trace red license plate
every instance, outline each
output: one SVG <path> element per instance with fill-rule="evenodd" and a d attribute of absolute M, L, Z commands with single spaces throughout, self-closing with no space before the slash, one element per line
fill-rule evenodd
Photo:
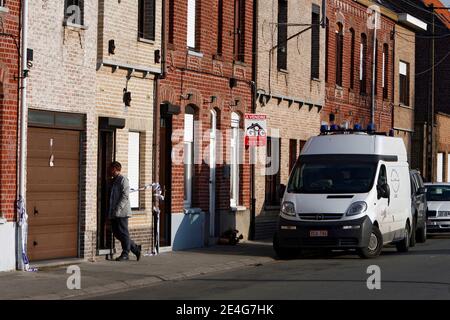
<path fill-rule="evenodd" d="M 328 231 L 326 230 L 313 230 L 311 231 L 310 232 L 310 237 L 327 237 L 328 235 Z"/>

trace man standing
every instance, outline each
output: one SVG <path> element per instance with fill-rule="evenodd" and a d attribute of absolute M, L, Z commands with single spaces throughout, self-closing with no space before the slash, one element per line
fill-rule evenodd
<path fill-rule="evenodd" d="M 128 219 L 131 215 L 131 208 L 129 200 L 129 194 L 130 190 L 129 186 L 129 182 L 127 178 L 121 174 L 122 165 L 116 161 L 112 163 L 110 168 L 113 179 L 110 198 L 109 217 L 112 223 L 112 228 L 114 236 L 121 242 L 122 249 L 122 253 L 115 261 L 124 261 L 129 260 L 129 251 L 136 255 L 138 261 L 140 260 L 142 247 L 141 245 L 137 245 L 130 239 L 128 227 Z"/>

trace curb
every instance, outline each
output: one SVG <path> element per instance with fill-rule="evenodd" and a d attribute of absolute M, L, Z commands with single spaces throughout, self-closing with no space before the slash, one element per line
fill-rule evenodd
<path fill-rule="evenodd" d="M 88 298 L 118 293 L 128 291 L 139 288 L 141 288 L 168 281 L 180 281 L 191 277 L 210 274 L 217 272 L 226 271 L 270 263 L 276 261 L 276 260 L 270 257 L 262 257 L 264 258 L 246 259 L 233 261 L 222 264 L 201 267 L 191 270 L 188 272 L 157 276 L 146 277 L 139 279 L 120 281 L 103 285 L 95 286 L 73 291 L 67 290 L 55 293 L 22 298 L 21 300 L 27 299 L 34 300 L 66 300 L 81 298 Z"/>

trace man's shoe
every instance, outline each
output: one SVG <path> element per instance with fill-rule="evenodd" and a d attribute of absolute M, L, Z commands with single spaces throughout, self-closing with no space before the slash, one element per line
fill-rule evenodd
<path fill-rule="evenodd" d="M 138 245 L 137 248 L 138 246 L 138 250 L 136 254 L 137 260 L 138 261 L 140 260 L 141 256 L 142 249 L 142 245 Z"/>
<path fill-rule="evenodd" d="M 125 256 L 119 256 L 119 257 L 114 260 L 117 261 L 128 261 L 129 259 L 129 257 Z"/>

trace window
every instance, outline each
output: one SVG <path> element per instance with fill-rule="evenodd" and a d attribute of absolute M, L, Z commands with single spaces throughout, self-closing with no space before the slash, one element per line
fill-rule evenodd
<path fill-rule="evenodd" d="M 379 174 L 378 179 L 377 186 L 381 186 L 388 183 L 386 167 L 383 163 L 383 165 L 381 165 Z"/>
<path fill-rule="evenodd" d="M 240 161 L 240 137 L 239 133 L 240 125 L 240 117 L 238 113 L 233 112 L 231 116 L 231 169 L 230 192 L 230 207 L 236 208 L 239 204 L 239 191 Z"/>
<path fill-rule="evenodd" d="M 84 25 L 84 0 L 65 0 L 64 7 L 64 15 L 66 23 L 78 25 Z"/>
<path fill-rule="evenodd" d="M 129 132 L 128 147 L 128 177 L 129 181 L 130 189 L 138 190 L 140 185 L 140 132 Z M 130 204 L 132 209 L 140 209 L 140 192 L 130 192 L 129 198 Z"/>
<path fill-rule="evenodd" d="M 168 42 L 171 44 L 175 43 L 174 42 L 174 1 L 176 0 L 169 0 L 169 2 L 168 7 L 169 5 L 168 24 L 169 28 L 168 35 Z"/>
<path fill-rule="evenodd" d="M 405 62 L 400 61 L 399 66 L 399 75 L 400 79 L 399 84 L 400 85 L 399 92 L 400 103 L 404 105 L 409 106 L 409 64 Z"/>
<path fill-rule="evenodd" d="M 290 139 L 289 142 L 289 172 L 291 172 L 294 166 L 297 159 L 297 140 L 295 139 Z"/>
<path fill-rule="evenodd" d="M 351 39 L 350 58 L 350 88 L 353 89 L 354 87 L 354 80 L 355 74 L 354 76 L 355 62 L 355 32 L 353 28 L 351 28 L 350 31 Z"/>
<path fill-rule="evenodd" d="M 0 0 L 0 7 L 6 7 L 6 0 Z"/>
<path fill-rule="evenodd" d="M 387 44 L 384 44 L 383 47 L 382 67 L 382 81 L 383 95 L 383 99 L 387 99 L 388 97 L 388 82 L 389 76 L 388 72 L 389 60 L 389 48 Z"/>
<path fill-rule="evenodd" d="M 359 76 L 360 84 L 360 93 L 362 94 L 366 94 L 367 70 L 366 62 L 367 58 L 367 36 L 364 34 L 361 35 L 360 54 L 360 78 Z"/>
<path fill-rule="evenodd" d="M 436 173 L 436 182 L 443 182 L 444 164 L 443 165 L 444 159 L 444 154 L 442 153 L 438 153 L 437 155 L 436 162 L 437 160 Z"/>
<path fill-rule="evenodd" d="M 244 51 L 245 43 L 245 0 L 235 0 L 235 9 L 234 26 L 235 30 L 234 33 L 235 34 L 234 41 L 234 51 L 235 59 L 239 61 L 244 62 L 244 57 L 245 49 Z"/>
<path fill-rule="evenodd" d="M 343 25 L 340 23 L 337 24 L 336 35 L 336 83 L 338 86 L 342 86 L 342 78 L 343 58 L 343 48 L 344 42 L 343 44 L 344 39 L 343 32 Z"/>
<path fill-rule="evenodd" d="M 222 55 L 223 47 L 223 0 L 218 0 L 218 16 L 217 35 L 217 53 L 218 55 Z"/>
<path fill-rule="evenodd" d="M 277 137 L 268 137 L 267 142 L 267 150 L 266 152 L 268 165 L 266 166 L 265 187 L 265 204 L 271 206 L 276 206 L 280 204 L 280 199 L 276 188 L 280 185 L 280 177 L 281 143 L 281 139 Z"/>
<path fill-rule="evenodd" d="M 192 208 L 193 190 L 194 168 L 194 121 L 195 109 L 191 106 L 187 106 L 185 111 L 184 122 L 184 208 Z"/>
<path fill-rule="evenodd" d="M 320 7 L 313 4 L 312 9 L 312 18 L 311 41 L 311 79 L 319 79 L 320 73 Z"/>
<path fill-rule="evenodd" d="M 194 49 L 197 47 L 196 29 L 197 19 L 197 7 L 196 0 L 188 0 L 187 24 L 187 45 L 189 48 Z"/>
<path fill-rule="evenodd" d="M 375 68 L 374 82 L 373 84 L 374 88 L 374 92 L 375 96 L 377 94 L 378 76 L 378 44 L 378 40 L 376 40 L 375 47 Z"/>
<path fill-rule="evenodd" d="M 139 38 L 149 40 L 155 40 L 155 0 L 139 0 L 139 19 L 138 23 L 139 25 L 138 29 L 138 33 Z"/>
<path fill-rule="evenodd" d="M 277 59 L 277 68 L 280 70 L 287 70 L 287 35 L 288 11 L 288 7 L 287 0 L 278 0 L 278 36 Z"/>

